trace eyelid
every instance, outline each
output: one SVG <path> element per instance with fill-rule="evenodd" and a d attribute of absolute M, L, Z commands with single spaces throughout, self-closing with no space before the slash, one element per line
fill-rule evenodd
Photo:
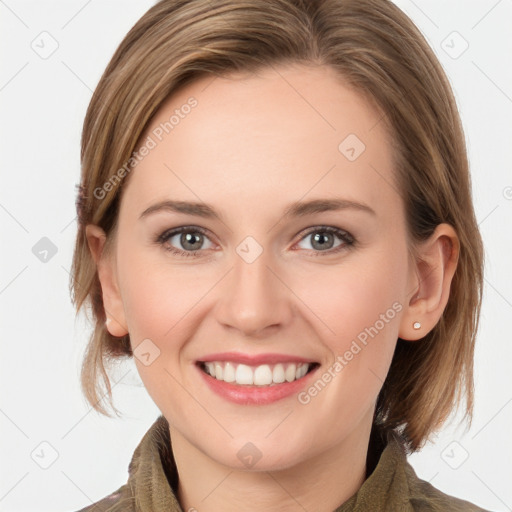
<path fill-rule="evenodd" d="M 204 249 L 200 249 L 195 251 L 185 251 L 172 246 L 168 247 L 167 243 L 169 239 L 184 232 L 196 233 L 200 233 L 209 239 L 211 238 L 209 235 L 209 230 L 206 229 L 199 226 L 191 225 L 186 225 L 168 229 L 163 232 L 156 238 L 156 242 L 161 245 L 164 246 L 165 250 L 175 253 L 184 255 L 185 257 L 190 256 L 194 256 L 198 253 L 206 251 Z M 215 243 L 210 240 L 213 245 Z"/>
<path fill-rule="evenodd" d="M 355 238 L 347 231 L 343 229 L 334 226 L 324 225 L 317 225 L 305 229 L 297 234 L 296 236 L 301 236 L 301 239 L 310 234 L 316 232 L 326 232 L 336 234 L 338 235 L 343 234 L 347 238 L 355 242 Z"/>
<path fill-rule="evenodd" d="M 208 235 L 209 231 L 206 229 L 199 226 L 191 225 L 187 225 L 185 226 L 181 226 L 174 228 L 170 228 L 163 231 L 157 238 L 157 242 L 164 243 L 170 237 L 183 232 L 198 232 L 206 236 Z"/>
<path fill-rule="evenodd" d="M 299 241 L 294 244 L 294 246 L 300 243 L 308 236 L 313 233 L 329 233 L 338 237 L 342 241 L 339 245 L 324 251 L 316 251 L 312 249 L 310 250 L 314 256 L 324 256 L 335 255 L 355 245 L 356 241 L 355 237 L 345 230 L 337 227 L 324 225 L 316 225 L 318 226 L 313 226 L 304 230 L 299 233 L 300 237 Z"/>
<path fill-rule="evenodd" d="M 347 231 L 338 227 L 323 225 L 315 225 L 307 228 L 298 233 L 294 238 L 298 236 L 300 237 L 298 241 L 294 243 L 293 247 L 299 243 L 309 235 L 316 232 L 322 232 L 336 235 L 343 243 L 333 248 L 322 251 L 308 250 L 316 256 L 326 256 L 336 254 L 351 247 L 356 243 L 356 239 Z M 186 251 L 173 246 L 167 247 L 166 244 L 169 239 L 183 232 L 200 233 L 210 240 L 209 230 L 196 225 L 186 225 L 168 229 L 163 232 L 157 237 L 156 242 L 165 247 L 166 250 L 185 257 L 195 256 L 199 253 L 206 251 L 205 249 L 200 249 L 193 251 Z"/>

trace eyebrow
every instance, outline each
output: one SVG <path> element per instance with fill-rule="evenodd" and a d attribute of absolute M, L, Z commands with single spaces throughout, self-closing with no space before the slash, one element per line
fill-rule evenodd
<path fill-rule="evenodd" d="M 351 209 L 376 215 L 376 212 L 366 204 L 338 198 L 332 199 L 317 199 L 303 202 L 299 201 L 291 204 L 284 211 L 284 217 L 303 217 L 308 215 L 330 211 L 338 211 Z M 204 218 L 222 220 L 222 216 L 210 205 L 205 203 L 180 201 L 167 200 L 156 203 L 144 210 L 140 216 L 141 219 L 157 212 L 166 211 L 186 214 L 198 216 Z"/>

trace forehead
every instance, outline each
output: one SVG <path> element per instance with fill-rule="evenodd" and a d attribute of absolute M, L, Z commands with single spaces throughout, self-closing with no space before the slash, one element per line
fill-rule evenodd
<path fill-rule="evenodd" d="M 266 69 L 254 74 L 232 74 L 221 77 L 204 77 L 186 86 L 165 101 L 145 131 L 140 143 L 151 148 L 133 170 L 124 194 L 133 207 L 141 210 L 158 200 L 170 198 L 207 202 L 218 205 L 219 210 L 236 207 L 254 211 L 268 204 L 296 201 L 307 195 L 307 199 L 341 196 L 371 203 L 396 201 L 397 190 L 394 186 L 391 148 L 381 112 L 361 94 L 349 87 L 331 68 L 293 65 Z"/>

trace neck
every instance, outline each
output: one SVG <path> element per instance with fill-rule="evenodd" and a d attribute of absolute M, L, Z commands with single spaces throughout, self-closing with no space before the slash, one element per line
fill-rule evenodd
<path fill-rule="evenodd" d="M 356 493 L 366 478 L 366 462 L 371 424 L 366 422 L 335 446 L 326 451 L 288 468 L 274 471 L 250 471 L 229 467 L 217 462 L 193 445 L 176 430 L 170 427 L 173 452 L 179 475 L 179 480 L 177 496 L 183 510 L 199 510 L 203 512 L 212 512 L 220 510 L 227 512 L 243 510 L 248 512 L 265 510 L 271 512 L 277 511 L 286 512 L 313 510 L 320 512 L 332 512 Z"/>

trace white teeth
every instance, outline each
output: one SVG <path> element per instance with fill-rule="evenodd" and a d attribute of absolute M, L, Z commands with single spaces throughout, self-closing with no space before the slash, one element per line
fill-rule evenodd
<path fill-rule="evenodd" d="M 273 382 L 276 383 L 283 383 L 285 380 L 285 373 L 284 368 L 282 364 L 278 364 L 274 367 L 273 374 Z"/>
<path fill-rule="evenodd" d="M 249 366 L 243 364 L 239 364 L 236 370 L 235 377 L 236 383 L 239 384 L 252 385 L 254 381 L 254 374 L 252 370 Z"/>
<path fill-rule="evenodd" d="M 290 364 L 287 368 L 285 372 L 285 377 L 288 382 L 291 382 L 295 380 L 296 376 L 296 365 L 294 364 Z"/>
<path fill-rule="evenodd" d="M 219 380 L 223 380 L 223 366 L 219 363 L 216 362 L 215 365 L 215 377 Z"/>
<path fill-rule="evenodd" d="M 296 374 L 295 378 L 298 379 L 302 378 L 307 372 L 308 368 L 306 365 L 302 365 L 297 367 Z"/>
<path fill-rule="evenodd" d="M 270 365 L 265 364 L 254 367 L 248 365 L 229 362 L 216 361 L 204 363 L 204 368 L 207 373 L 218 380 L 243 385 L 267 386 L 271 385 L 280 384 L 286 381 L 292 382 L 305 376 L 311 365 L 307 363 L 290 363 Z"/>
<path fill-rule="evenodd" d="M 206 369 L 207 371 L 210 375 L 215 377 L 215 366 L 213 362 L 207 362 L 205 363 Z"/>
<path fill-rule="evenodd" d="M 224 381 L 227 382 L 234 382 L 236 378 L 235 373 L 235 367 L 232 363 L 228 362 L 224 364 Z"/>
<path fill-rule="evenodd" d="M 273 373 L 269 365 L 262 365 L 258 366 L 254 372 L 254 385 L 268 385 L 272 383 Z"/>

